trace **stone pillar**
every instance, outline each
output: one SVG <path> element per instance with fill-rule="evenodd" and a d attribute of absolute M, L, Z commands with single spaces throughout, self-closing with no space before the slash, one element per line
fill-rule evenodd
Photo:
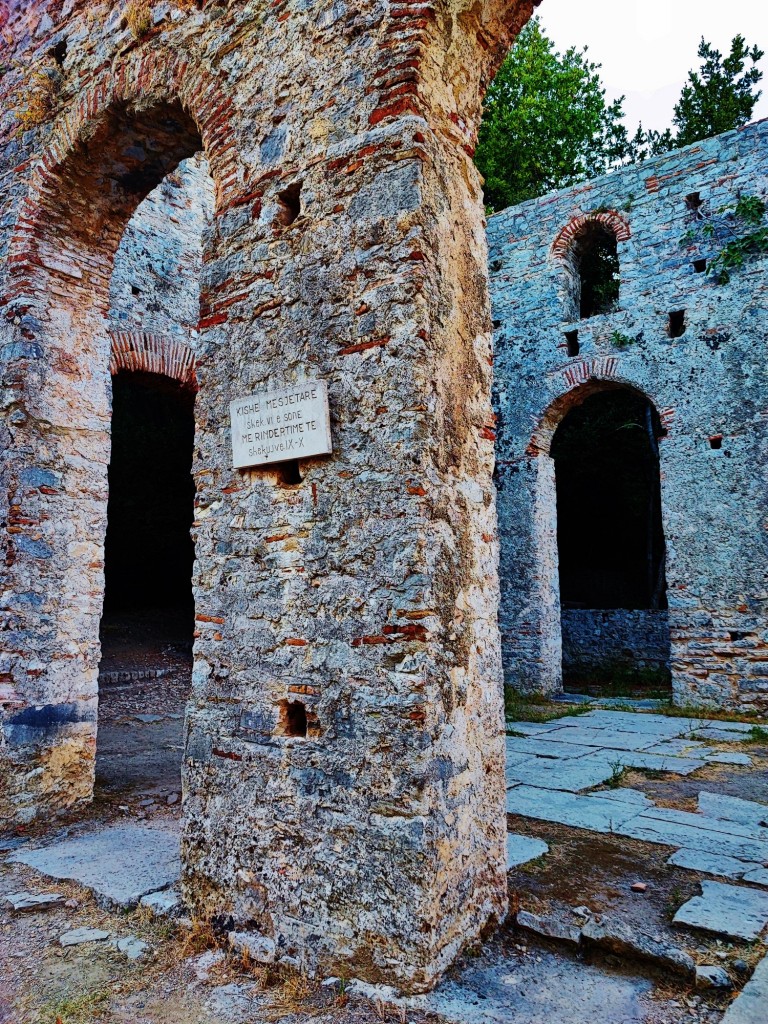
<path fill-rule="evenodd" d="M 545 453 L 502 466 L 499 471 L 499 522 L 505 538 L 501 551 L 500 582 L 502 597 L 500 619 L 505 684 L 522 693 L 548 695 L 562 691 L 562 649 L 557 537 L 557 511 L 554 461 Z"/>
<path fill-rule="evenodd" d="M 481 215 L 465 230 L 468 198 L 480 209 L 478 176 L 471 176 L 472 193 L 456 171 L 472 168 L 465 153 L 458 160 L 419 117 L 404 117 L 332 149 L 321 163 L 303 165 L 264 192 L 259 221 L 238 220 L 236 244 L 252 258 L 247 271 L 258 279 L 244 307 L 256 313 L 245 322 L 212 327 L 199 367 L 196 572 L 198 631 L 185 767 L 184 893 L 199 913 L 230 914 L 239 927 L 259 929 L 311 969 L 390 982 L 412 991 L 427 989 L 463 948 L 506 911 L 503 715 L 497 613 L 497 561 L 490 396 L 490 326 L 486 300 Z M 279 469 L 232 471 L 226 408 L 233 396 L 320 377 L 329 384 L 334 454 L 299 462 L 301 483 L 288 483 Z M 281 193 L 301 182 L 301 215 L 278 230 Z M 307 709 L 307 736 L 289 736 L 286 707 L 297 700 Z M 227 260 L 206 265 L 203 303 L 233 262 L 230 247 Z"/>

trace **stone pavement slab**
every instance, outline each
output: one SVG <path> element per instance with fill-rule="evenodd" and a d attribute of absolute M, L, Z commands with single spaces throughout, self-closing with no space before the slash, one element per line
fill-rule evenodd
<path fill-rule="evenodd" d="M 133 824 L 115 825 L 89 832 L 37 849 L 25 849 L 12 855 L 9 860 L 25 864 L 51 877 L 76 881 L 87 887 L 110 904 L 133 906 L 144 895 L 167 887 L 179 879 L 180 866 L 178 824 L 174 822 L 165 827 Z"/>
<path fill-rule="evenodd" d="M 533 787 L 574 792 L 592 788 L 606 782 L 613 774 L 614 768 L 606 762 L 597 758 L 556 760 L 541 758 L 532 758 L 512 768 L 507 767 L 506 776 L 508 782 L 517 782 Z"/>
<path fill-rule="evenodd" d="M 573 758 L 594 754 L 594 746 L 580 745 L 562 742 L 552 742 L 553 733 L 540 737 L 508 737 L 506 741 L 507 752 L 522 753 L 554 759 Z"/>
<path fill-rule="evenodd" d="M 518 733 L 527 736 L 534 736 L 545 735 L 550 732 L 561 728 L 566 724 L 572 721 L 572 718 L 566 718 L 544 723 L 522 722 L 506 722 L 506 728 L 507 732 Z"/>
<path fill-rule="evenodd" d="M 549 790 L 521 785 L 507 792 L 507 812 L 603 833 L 617 832 L 623 824 L 638 815 L 638 808 L 635 804 L 602 798 L 602 794 L 582 795 L 556 790 Z"/>
<path fill-rule="evenodd" d="M 632 767 L 686 776 L 703 767 L 703 760 L 654 754 L 646 751 L 623 750 L 619 751 L 604 749 L 600 753 L 604 759 L 619 760 L 627 767 Z"/>
<path fill-rule="evenodd" d="M 768 827 L 768 805 L 726 795 L 702 791 L 698 795 L 698 803 L 699 811 L 707 816 L 750 825 L 757 827 L 762 826 Z"/>
<path fill-rule="evenodd" d="M 552 732 L 547 736 L 547 740 L 553 743 L 568 743 L 600 748 L 608 748 L 618 750 L 638 750 L 658 742 L 655 735 L 639 732 L 631 732 L 614 729 L 591 728 L 586 726 L 568 726 Z"/>
<path fill-rule="evenodd" d="M 111 932 L 99 929 L 86 927 L 81 927 L 69 931 L 62 934 L 59 939 L 59 943 L 63 947 L 78 945 L 91 942 L 103 941 L 109 938 Z"/>
<path fill-rule="evenodd" d="M 679 824 L 714 832 L 720 832 L 730 836 L 734 836 L 768 844 L 768 829 L 761 828 L 734 822 L 730 822 L 703 814 L 683 811 L 675 808 L 659 807 L 654 807 L 643 812 L 643 818 L 652 818 L 662 821 Z"/>
<path fill-rule="evenodd" d="M 677 738 L 663 740 L 652 747 L 646 748 L 648 753 L 670 756 L 682 756 L 687 758 L 702 759 L 715 752 L 713 748 L 697 741 Z"/>
<path fill-rule="evenodd" d="M 681 848 L 673 853 L 667 860 L 667 864 L 714 875 L 734 879 L 741 879 L 751 870 L 759 869 L 761 865 L 743 861 L 722 854 L 705 852 L 706 851 Z"/>
<path fill-rule="evenodd" d="M 758 965 L 748 983 L 727 1010 L 721 1024 L 764 1024 L 768 1016 L 768 958 L 764 958 Z"/>
<path fill-rule="evenodd" d="M 510 832 L 507 836 L 507 870 L 535 859 L 549 852 L 549 847 L 547 843 L 538 838 Z"/>
<path fill-rule="evenodd" d="M 673 919 L 673 923 L 750 941 L 756 940 L 768 923 L 768 894 L 752 888 L 728 885 L 720 882 L 701 881 L 702 894 L 688 901 L 678 910 Z"/>
<path fill-rule="evenodd" d="M 768 887 L 768 868 L 764 867 L 757 867 L 747 872 L 743 877 L 743 881 Z"/>
<path fill-rule="evenodd" d="M 706 757 L 707 762 L 712 763 L 730 764 L 737 765 L 749 766 L 753 765 L 752 758 L 746 754 L 737 752 L 723 751 L 725 752 L 716 752 Z"/>
<path fill-rule="evenodd" d="M 758 863 L 768 860 L 768 843 L 691 826 L 680 822 L 668 821 L 648 816 L 643 812 L 621 824 L 615 830 L 629 837 L 672 847 L 693 849 L 715 854 L 721 854 L 741 860 Z"/>
<path fill-rule="evenodd" d="M 39 894 L 27 892 L 6 894 L 3 899 L 7 901 L 13 910 L 18 912 L 25 911 L 37 911 L 59 906 L 64 903 L 64 895 L 57 893 L 45 893 Z"/>

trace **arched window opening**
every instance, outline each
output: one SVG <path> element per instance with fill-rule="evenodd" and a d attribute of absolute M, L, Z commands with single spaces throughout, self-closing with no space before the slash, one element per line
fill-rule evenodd
<path fill-rule="evenodd" d="M 567 414 L 554 434 L 550 453 L 555 463 L 557 506 L 557 534 L 563 638 L 563 671 L 566 688 L 666 688 L 669 681 L 669 642 L 666 609 L 665 545 L 662 521 L 658 441 L 663 431 L 655 408 L 641 393 L 616 388 L 592 394 Z"/>
<path fill-rule="evenodd" d="M 610 229 L 598 222 L 589 222 L 582 230 L 575 242 L 572 256 L 575 272 L 575 283 L 577 290 L 574 304 L 581 319 L 612 312 L 618 309 L 620 285 L 619 266 L 616 235 Z"/>

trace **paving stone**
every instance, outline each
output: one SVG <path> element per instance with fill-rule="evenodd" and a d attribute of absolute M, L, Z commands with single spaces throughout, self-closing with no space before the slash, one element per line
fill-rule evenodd
<path fill-rule="evenodd" d="M 768 887 L 768 868 L 764 867 L 756 867 L 744 874 L 743 881 Z"/>
<path fill-rule="evenodd" d="M 549 847 L 547 843 L 540 839 L 510 832 L 507 836 L 507 870 L 528 862 L 549 852 Z"/>
<path fill-rule="evenodd" d="M 624 732 L 617 729 L 608 729 L 590 728 L 586 726 L 569 726 L 550 733 L 548 737 L 553 743 L 568 743 L 593 747 L 620 750 L 637 750 L 655 743 L 654 737 L 642 733 Z"/>
<path fill-rule="evenodd" d="M 768 826 L 768 805 L 721 794 L 701 791 L 698 796 L 698 802 L 699 810 L 707 816 L 754 826 Z"/>
<path fill-rule="evenodd" d="M 634 806 L 639 814 L 644 808 L 652 808 L 655 806 L 652 800 L 642 791 L 620 786 L 615 788 L 601 791 L 597 794 L 601 800 L 610 800 Z"/>
<path fill-rule="evenodd" d="M 758 964 L 751 978 L 742 991 L 728 1008 L 722 1020 L 722 1024 L 765 1024 L 766 1018 L 766 1007 L 768 1007 L 768 957 Z"/>
<path fill-rule="evenodd" d="M 147 953 L 150 949 L 149 945 L 135 936 L 130 935 L 125 937 L 118 939 L 113 943 L 116 949 L 124 955 L 130 960 L 137 960 Z"/>
<path fill-rule="evenodd" d="M 681 756 L 692 759 L 702 759 L 715 752 L 713 748 L 697 741 L 675 738 L 664 740 L 654 746 L 646 748 L 646 753 L 668 756 Z"/>
<path fill-rule="evenodd" d="M 703 760 L 655 754 L 645 751 L 637 751 L 627 750 L 620 752 L 620 758 L 624 766 L 665 772 L 685 776 L 689 775 L 703 767 Z M 611 750 L 603 750 L 602 757 L 614 759 Z"/>
<path fill-rule="evenodd" d="M 507 733 L 511 732 L 521 734 L 525 736 L 534 736 L 545 735 L 550 732 L 561 728 L 571 720 L 567 718 L 544 723 L 518 722 L 506 722 L 506 729 Z"/>
<path fill-rule="evenodd" d="M 615 831 L 633 838 L 668 846 L 698 850 L 716 854 L 720 854 L 740 860 L 752 862 L 762 862 L 768 859 L 768 843 L 761 842 L 720 832 L 708 830 L 672 821 L 668 821 L 648 816 L 644 812 L 615 827 Z"/>
<path fill-rule="evenodd" d="M 650 935 L 622 921 L 610 919 L 590 919 L 582 926 L 581 933 L 584 939 L 602 948 L 621 955 L 637 956 L 663 966 L 669 970 L 691 977 L 695 971 L 695 962 L 689 954 L 660 936 Z"/>
<path fill-rule="evenodd" d="M 561 742 L 552 742 L 554 734 L 549 734 L 542 737 L 518 737 L 507 738 L 506 745 L 507 752 L 523 753 L 551 759 L 574 758 L 594 754 L 594 747 Z"/>
<path fill-rule="evenodd" d="M 12 861 L 23 863 L 49 876 L 78 881 L 109 903 L 124 906 L 133 906 L 146 894 L 167 887 L 178 880 L 180 871 L 179 842 L 176 823 L 171 827 L 145 826 L 136 824 L 114 825 L 40 848 L 21 851 L 12 855 Z"/>
<path fill-rule="evenodd" d="M 720 832 L 732 837 L 737 837 L 768 843 L 768 830 L 739 823 L 726 821 L 699 813 L 687 812 L 675 808 L 659 807 L 654 806 L 642 812 L 642 818 L 651 818 L 661 821 L 679 824 L 712 832 Z"/>
<path fill-rule="evenodd" d="M 709 732 L 714 729 L 717 729 L 726 732 L 750 733 L 754 727 L 754 723 L 749 723 L 733 721 L 705 720 L 703 724 L 703 730 Z"/>
<path fill-rule="evenodd" d="M 745 754 L 736 752 L 717 752 L 706 757 L 706 762 L 749 766 L 753 765 L 752 758 Z"/>
<path fill-rule="evenodd" d="M 92 942 L 104 941 L 110 937 L 111 932 L 95 928 L 81 927 L 65 932 L 60 936 L 59 940 L 60 946 L 67 947 Z"/>
<path fill-rule="evenodd" d="M 659 715 L 603 710 L 596 710 L 579 717 L 578 723 L 586 726 L 658 737 L 658 741 L 682 736 L 689 726 L 687 720 L 679 720 Z"/>
<path fill-rule="evenodd" d="M 760 867 L 760 865 L 739 860 L 735 858 L 715 853 L 709 853 L 705 851 L 681 848 L 671 855 L 666 863 L 670 865 L 728 878 L 740 879 L 749 871 Z"/>
<path fill-rule="evenodd" d="M 750 941 L 756 940 L 768 922 L 768 894 L 752 888 L 728 885 L 720 882 L 701 881 L 702 894 L 686 902 L 675 914 L 673 923 Z"/>
<path fill-rule="evenodd" d="M 732 988 L 733 984 L 728 974 L 723 967 L 715 965 L 696 966 L 695 983 L 697 988 L 711 988 L 723 990 L 728 990 Z"/>
<path fill-rule="evenodd" d="M 547 789 L 562 790 L 574 792 L 592 788 L 605 782 L 612 776 L 614 769 L 604 761 L 596 758 L 555 760 L 542 758 L 534 758 L 512 768 L 508 768 L 506 774 L 507 779 L 512 781 L 516 780 L 525 785 Z"/>
<path fill-rule="evenodd" d="M 576 945 L 580 942 L 581 934 L 579 927 L 569 922 L 565 922 L 553 915 L 538 915 L 522 910 L 516 916 L 517 926 L 542 937 L 549 938 Z"/>
<path fill-rule="evenodd" d="M 717 728 L 714 727 L 706 729 L 696 728 L 686 734 L 697 740 L 709 743 L 718 741 L 723 742 L 740 742 L 743 738 L 742 734 L 723 728 Z"/>
<path fill-rule="evenodd" d="M 580 795 L 569 792 L 542 789 L 521 785 L 507 793 L 507 812 L 545 820 L 606 834 L 619 831 L 622 825 L 638 815 L 637 805 L 608 799 L 602 799 L 602 794 Z"/>
<path fill-rule="evenodd" d="M 64 901 L 64 895 L 57 893 L 41 893 L 21 892 L 4 895 L 3 899 L 8 902 L 14 911 L 18 912 L 43 910 L 63 905 Z"/>
<path fill-rule="evenodd" d="M 181 900 L 180 895 L 176 889 L 169 889 L 162 891 L 154 892 L 143 896 L 139 902 L 143 906 L 149 907 L 156 916 L 163 916 L 170 915 L 181 906 Z"/>

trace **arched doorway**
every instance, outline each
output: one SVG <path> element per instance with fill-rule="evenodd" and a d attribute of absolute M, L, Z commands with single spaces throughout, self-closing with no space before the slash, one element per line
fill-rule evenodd
<path fill-rule="evenodd" d="M 555 467 L 557 514 L 557 542 L 562 639 L 563 679 L 565 689 L 630 697 L 646 692 L 655 694 L 669 689 L 669 631 L 666 609 L 665 548 L 661 509 L 661 491 L 658 442 L 663 433 L 658 413 L 647 397 L 628 387 L 613 387 L 590 394 L 566 413 L 554 432 L 549 452 Z"/>
<path fill-rule="evenodd" d="M 100 725 L 97 748 L 96 784 L 106 791 L 132 789 L 168 796 L 179 789 L 179 769 L 183 739 L 183 712 L 190 685 L 194 615 L 192 591 L 193 546 L 190 531 L 193 518 L 194 485 L 191 473 L 194 432 L 194 389 L 161 374 L 122 370 L 113 377 L 111 451 L 105 549 L 105 591 L 100 633 L 102 655 L 99 678 Z"/>

